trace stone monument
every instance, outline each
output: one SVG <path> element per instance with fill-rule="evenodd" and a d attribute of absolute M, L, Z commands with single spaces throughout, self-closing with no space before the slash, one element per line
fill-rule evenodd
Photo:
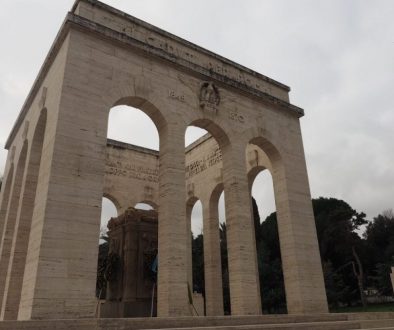
<path fill-rule="evenodd" d="M 156 290 L 155 286 L 156 278 L 156 271 L 152 269 L 157 253 L 158 240 L 157 233 L 158 228 L 157 219 L 157 212 L 152 210 L 148 211 L 129 208 L 121 215 L 110 220 L 108 224 L 109 252 L 110 259 L 114 263 L 112 273 L 108 279 L 106 301 L 101 308 L 101 317 L 146 317 L 156 315 Z"/>
<path fill-rule="evenodd" d="M 94 317 L 96 304 L 95 293 L 97 250 L 102 198 L 116 192 L 120 198 L 117 206 L 120 214 L 131 206 L 131 197 L 138 197 L 154 206 L 158 212 L 158 246 L 157 315 L 161 317 L 190 316 L 188 289 L 190 282 L 190 214 L 193 203 L 199 198 L 203 203 L 205 297 L 206 315 L 223 316 L 223 308 L 217 202 L 221 192 L 225 193 L 231 310 L 233 315 L 256 315 L 261 313 L 261 305 L 254 233 L 251 210 L 250 179 L 262 170 L 270 170 L 273 181 L 288 311 L 292 314 L 328 313 L 326 297 L 301 134 L 300 119 L 304 114 L 302 109 L 290 103 L 288 86 L 265 76 L 95 0 L 77 0 L 68 14 L 22 108 L 5 146 L 9 150 L 0 199 L 0 307 L 2 320 L 69 319 Z M 138 166 L 125 162 L 113 163 L 135 149 L 107 140 L 108 113 L 116 105 L 128 105 L 144 111 L 156 125 L 160 139 L 160 149 L 157 153 L 141 148 L 135 161 L 146 165 Z M 199 147 L 190 149 L 185 157 L 185 130 L 190 125 L 206 129 L 210 135 Z M 115 188 L 109 184 L 125 179 L 138 181 L 138 188 L 120 184 Z"/>

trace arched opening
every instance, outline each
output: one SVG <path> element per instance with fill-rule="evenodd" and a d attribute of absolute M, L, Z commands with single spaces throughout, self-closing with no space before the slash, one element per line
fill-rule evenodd
<path fill-rule="evenodd" d="M 186 218 L 187 248 L 187 276 L 189 295 L 191 295 L 193 303 L 191 307 L 191 314 L 200 316 L 204 315 L 204 304 L 202 299 L 205 292 L 204 277 L 203 241 L 203 226 L 202 203 L 197 197 L 193 196 L 186 201 Z"/>
<path fill-rule="evenodd" d="M 158 217 L 157 212 L 158 199 L 159 137 L 158 123 L 163 126 L 165 122 L 156 108 L 150 103 L 138 98 L 125 98 L 120 100 L 111 108 L 108 119 L 106 163 L 103 198 L 102 211 L 102 225 L 111 218 L 115 218 L 108 225 L 107 249 L 100 243 L 97 284 L 97 296 L 107 299 L 100 306 L 100 313 L 102 317 L 130 317 L 151 316 L 152 302 L 156 302 L 157 292 L 151 287 L 156 280 L 152 271 L 158 249 L 157 242 Z M 117 270 L 111 276 L 107 273 L 110 267 Z M 102 293 L 105 289 L 107 294 Z"/>
<path fill-rule="evenodd" d="M 223 304 L 220 232 L 218 214 L 218 207 L 219 193 L 215 193 L 214 197 L 209 194 L 214 191 L 218 182 L 222 181 L 222 147 L 228 145 L 228 140 L 226 135 L 221 128 L 211 121 L 206 119 L 195 120 L 186 130 L 185 135 L 186 152 L 185 150 L 185 165 L 186 191 L 189 196 L 196 196 L 201 194 L 204 198 L 201 211 L 197 211 L 202 213 L 203 230 L 201 236 L 194 236 L 193 241 L 194 245 L 200 244 L 203 247 L 199 249 L 193 248 L 193 257 L 202 261 L 193 265 L 193 273 L 204 273 L 204 303 L 206 315 L 224 315 Z M 199 231 L 199 229 L 194 223 L 193 232 Z M 196 267 L 203 268 L 197 271 Z"/>
<path fill-rule="evenodd" d="M 37 191 L 37 186 L 41 162 L 47 119 L 47 110 L 43 108 L 35 128 L 29 154 L 28 164 L 27 162 L 25 181 L 21 191 L 20 208 L 19 217 L 16 218 L 15 231 L 10 257 L 9 268 L 9 276 L 7 277 L 6 288 L 4 299 L 3 311 L 4 319 L 17 319 L 19 305 L 27 255 L 30 232 L 36 198 L 40 195 Z"/>
<path fill-rule="evenodd" d="M 220 236 L 220 244 L 221 260 L 223 295 L 223 306 L 225 315 L 231 315 L 231 304 L 230 293 L 229 272 L 229 268 L 228 259 L 226 222 L 225 203 L 225 194 L 223 190 L 223 184 L 220 184 L 214 192 L 212 200 L 212 204 L 215 204 L 218 209 L 218 213 Z M 220 197 L 214 197 L 215 195 Z"/>
<path fill-rule="evenodd" d="M 102 211 L 101 216 L 100 237 L 100 242 L 101 244 L 103 239 L 102 236 L 107 236 L 107 226 L 108 222 L 111 218 L 119 216 L 118 211 L 117 204 L 114 198 L 111 197 L 107 195 L 102 198 Z"/>
<path fill-rule="evenodd" d="M 2 238 L 5 221 L 7 210 L 10 195 L 11 187 L 12 182 L 14 173 L 14 166 L 12 162 L 6 178 L 3 182 L 1 192 L 2 190 L 2 198 L 0 208 L 0 238 Z"/>
<path fill-rule="evenodd" d="M 157 205 L 155 203 L 148 201 L 143 201 L 136 204 L 135 204 L 134 208 L 144 210 L 157 210 Z"/>
<path fill-rule="evenodd" d="M 112 108 L 109 114 L 108 125 L 107 138 L 113 140 L 154 150 L 159 150 L 159 133 L 154 123 L 151 119 L 145 112 L 131 106 L 123 105 L 119 105 Z"/>
<path fill-rule="evenodd" d="M 185 135 L 185 146 L 186 148 L 190 145 L 198 140 L 208 133 L 206 130 L 198 127 L 192 126 L 188 126 L 190 127 L 187 127 Z"/>
<path fill-rule="evenodd" d="M 286 313 L 286 300 L 280 246 L 276 213 L 273 179 L 271 174 L 272 168 L 272 164 L 270 159 L 266 153 L 258 146 L 254 144 L 248 144 L 246 151 L 246 158 L 248 169 L 248 179 L 251 198 L 253 220 L 255 231 L 257 258 L 260 286 L 260 291 L 263 313 L 277 314 L 282 313 Z"/>
<path fill-rule="evenodd" d="M 101 221 L 99 241 L 98 263 L 97 268 L 96 293 L 96 297 L 99 299 L 105 300 L 106 296 L 107 281 L 106 278 L 107 258 L 109 249 L 108 228 L 107 226 L 110 219 L 118 216 L 118 211 L 116 205 L 116 203 L 112 197 L 107 195 L 107 196 L 102 198 L 102 206 Z"/>
<path fill-rule="evenodd" d="M 25 173 L 25 168 L 28 146 L 28 142 L 25 140 L 17 162 L 15 174 L 12 185 L 10 198 L 7 209 L 2 238 L 0 244 L 0 297 L 4 297 L 4 293 L 9 290 L 6 286 L 6 281 L 8 272 L 13 240 L 15 235 L 17 215 L 20 204 L 22 200 L 21 195 L 23 180 Z M 4 299 L 0 299 L 0 306 L 3 316 L 4 312 L 5 303 Z"/>
<path fill-rule="evenodd" d="M 197 200 L 194 204 L 191 213 L 191 217 L 192 241 L 192 260 L 193 280 L 193 284 L 192 288 L 194 293 L 202 294 L 204 296 L 205 291 L 204 280 L 204 272 L 203 243 L 203 223 L 202 204 L 200 200 Z"/>

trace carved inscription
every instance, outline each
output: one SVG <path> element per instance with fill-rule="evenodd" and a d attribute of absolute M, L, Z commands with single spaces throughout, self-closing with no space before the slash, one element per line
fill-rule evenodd
<path fill-rule="evenodd" d="M 158 182 L 158 168 L 150 168 L 133 164 L 134 163 L 125 163 L 118 161 L 112 161 L 107 158 L 105 173 L 109 175 L 118 176 L 122 177 L 135 179 L 143 181 L 152 182 Z"/>
<path fill-rule="evenodd" d="M 200 159 L 194 161 L 186 165 L 185 171 L 186 173 L 186 179 L 190 178 L 196 175 L 201 173 L 207 169 L 222 161 L 222 156 L 221 151 L 219 147 L 217 147 L 207 154 L 205 155 Z"/>
<path fill-rule="evenodd" d="M 266 82 L 260 78 L 253 75 L 231 65 L 218 60 L 213 59 L 209 56 L 198 52 L 172 40 L 166 38 L 134 23 L 131 23 L 127 21 L 112 17 L 107 13 L 102 15 L 100 20 L 113 29 L 125 34 L 147 44 L 148 45 L 157 49 L 163 51 L 172 57 L 176 57 L 204 68 L 211 73 L 215 73 L 223 76 L 236 82 L 244 85 L 267 93 L 272 94 L 273 89 L 269 82 Z M 285 91 L 282 95 L 286 93 Z"/>

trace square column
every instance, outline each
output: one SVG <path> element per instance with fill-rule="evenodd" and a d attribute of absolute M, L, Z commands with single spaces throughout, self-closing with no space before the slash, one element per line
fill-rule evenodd
<path fill-rule="evenodd" d="M 220 240 L 218 210 L 218 203 L 213 203 L 208 199 L 206 200 L 202 200 L 203 212 L 203 227 L 204 261 L 205 294 L 206 310 L 206 316 L 217 316 L 224 315 L 223 298 L 222 274 L 221 261 Z"/>
<path fill-rule="evenodd" d="M 157 308 L 159 317 L 174 316 L 181 316 L 190 315 L 188 296 L 188 289 L 187 285 L 188 279 L 187 237 L 185 228 L 187 228 L 186 219 L 185 196 L 185 147 L 184 143 L 185 127 L 175 123 L 163 128 L 159 131 L 160 137 L 159 176 L 159 208 L 158 231 L 158 302 Z"/>
<path fill-rule="evenodd" d="M 223 176 L 225 197 L 227 240 L 229 275 L 231 303 L 231 310 L 233 315 L 254 315 L 261 314 L 261 306 L 259 282 L 255 237 L 250 197 L 247 176 L 245 157 L 245 148 L 237 146 L 232 146 L 223 151 Z"/>
<path fill-rule="evenodd" d="M 56 125 L 56 131 L 51 129 L 43 149 L 37 184 L 37 196 L 35 202 L 21 296 L 18 319 L 35 319 L 76 318 L 94 317 L 96 308 L 95 287 L 97 275 L 97 262 L 103 182 L 105 163 L 107 110 L 98 100 L 85 100 L 82 106 L 79 96 L 71 93 L 70 88 L 65 88 L 59 107 Z M 94 114 L 98 121 L 92 120 Z"/>
<path fill-rule="evenodd" d="M 327 301 L 316 230 L 310 193 L 302 141 L 301 136 L 299 141 L 294 141 L 292 152 L 282 155 L 282 159 L 273 162 L 273 178 L 280 244 L 285 286 L 288 314 L 328 313 Z"/>

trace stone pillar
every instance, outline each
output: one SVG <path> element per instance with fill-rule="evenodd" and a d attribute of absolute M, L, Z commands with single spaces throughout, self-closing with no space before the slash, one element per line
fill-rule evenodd
<path fill-rule="evenodd" d="M 328 313 L 328 309 L 318 243 L 307 174 L 301 135 L 299 141 L 295 141 L 291 151 L 285 154 L 279 159 L 273 159 L 273 178 L 280 244 L 285 286 L 288 314 Z"/>
<path fill-rule="evenodd" d="M 158 233 L 158 317 L 173 316 L 180 316 L 190 314 L 187 286 L 187 250 L 185 202 L 185 150 L 184 139 L 186 127 L 176 124 L 179 119 L 175 118 L 174 123 L 162 128 L 160 132 L 159 181 L 159 210 Z"/>
<path fill-rule="evenodd" d="M 222 150 L 223 154 L 223 176 L 225 197 L 227 240 L 231 305 L 231 310 L 233 315 L 254 315 L 261 314 L 261 305 L 255 239 L 254 228 L 251 209 L 251 203 L 248 185 L 245 157 L 245 149 L 240 146 L 233 145 Z"/>
<path fill-rule="evenodd" d="M 204 238 L 203 242 L 204 246 L 204 267 L 205 289 L 205 296 L 206 316 L 217 316 L 224 315 L 223 300 L 222 274 L 221 263 L 219 223 L 218 212 L 218 204 L 209 199 L 202 200 L 203 212 L 203 218 Z"/>
<path fill-rule="evenodd" d="M 28 146 L 26 141 L 23 145 L 17 164 L 15 175 L 13 180 L 10 197 L 11 197 L 8 202 L 7 212 L 3 228 L 3 231 L 0 243 L 0 309 L 2 309 L 3 302 L 9 263 L 10 259 L 13 237 L 14 237 L 15 225 L 17 218 L 18 207 L 20 207 L 22 186 L 25 181 L 23 180 L 25 171 L 25 168 Z"/>
<path fill-rule="evenodd" d="M 85 99 L 86 95 L 79 93 L 73 94 L 76 90 L 68 86 L 64 90 L 58 108 L 54 107 L 51 114 L 58 113 L 48 127 L 48 142 L 44 144 L 37 185 L 38 194 L 35 202 L 25 272 L 23 282 L 18 319 L 42 319 L 94 317 L 96 308 L 95 287 L 97 275 L 97 264 L 98 244 L 105 163 L 106 137 L 106 121 L 108 110 L 100 99 Z"/>

